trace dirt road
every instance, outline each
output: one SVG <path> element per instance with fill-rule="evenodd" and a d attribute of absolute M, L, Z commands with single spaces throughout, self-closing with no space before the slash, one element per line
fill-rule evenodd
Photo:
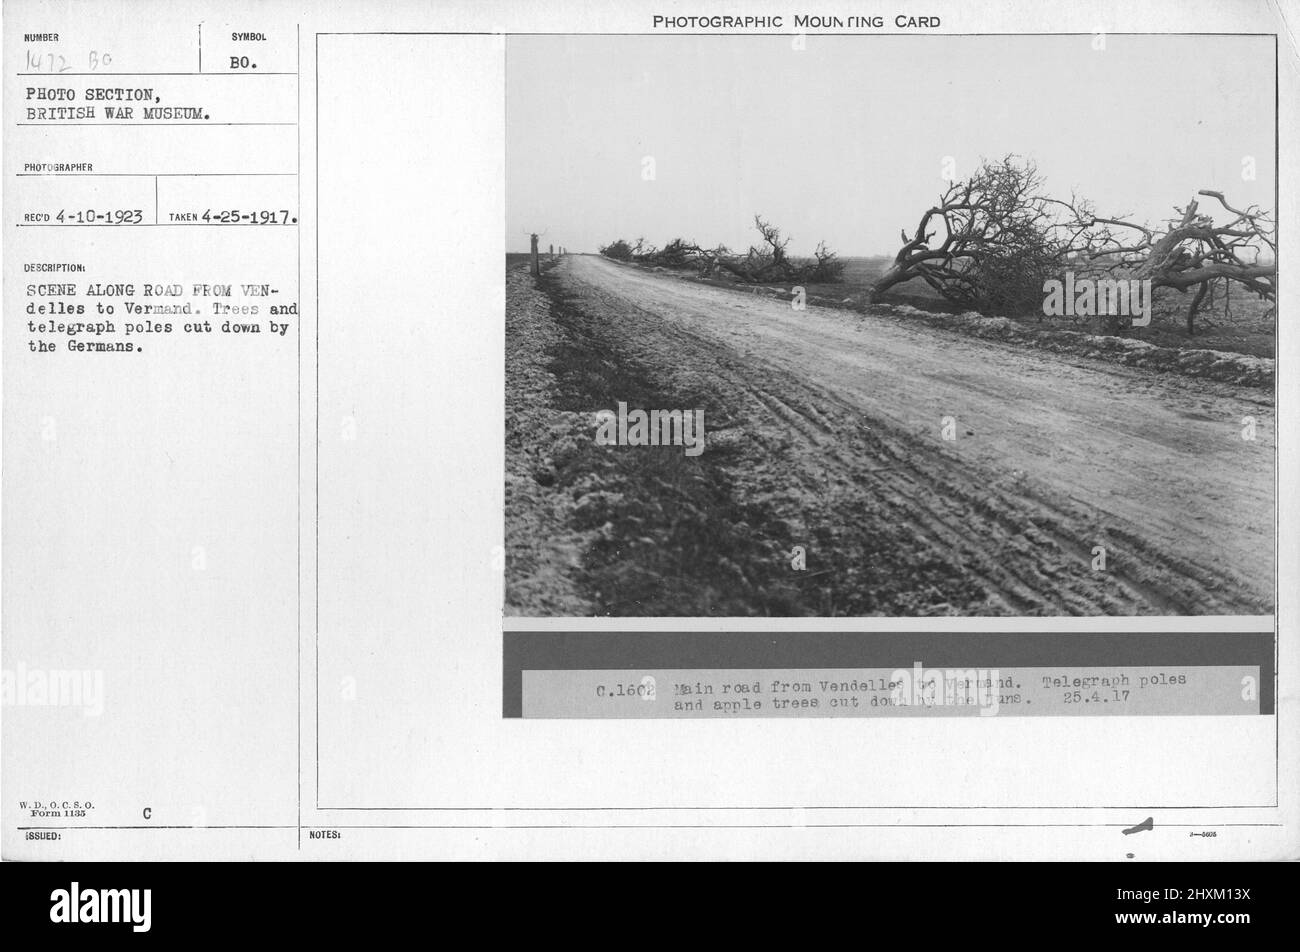
<path fill-rule="evenodd" d="M 905 323 L 897 318 L 815 307 L 800 311 L 767 296 L 706 286 L 588 256 L 567 256 L 544 278 L 566 333 L 582 343 L 587 360 L 613 358 L 654 384 L 656 398 L 684 401 L 663 408 L 706 408 L 707 450 L 759 544 L 734 567 L 739 580 L 761 588 L 771 571 L 752 572 L 745 561 L 772 560 L 800 596 L 793 612 L 848 614 L 1251 614 L 1274 610 L 1274 412 L 1271 393 L 1011 347 Z M 616 374 L 613 385 L 590 395 L 592 412 L 618 396 Z M 798 545 L 807 550 L 807 570 L 797 574 L 785 554 Z M 1255 419 L 1255 440 L 1242 439 L 1244 417 Z"/>

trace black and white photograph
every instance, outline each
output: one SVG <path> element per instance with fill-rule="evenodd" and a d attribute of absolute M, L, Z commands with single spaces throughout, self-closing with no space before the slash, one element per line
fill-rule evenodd
<path fill-rule="evenodd" d="M 1275 368 L 1277 251 L 1275 37 L 1096 33 L 1060 35 L 843 35 L 509 36 L 506 49 L 505 612 L 507 616 L 997 616 L 1272 615 L 1276 589 Z M 1213 82 L 1189 82 L 1189 68 L 1214 63 Z"/>

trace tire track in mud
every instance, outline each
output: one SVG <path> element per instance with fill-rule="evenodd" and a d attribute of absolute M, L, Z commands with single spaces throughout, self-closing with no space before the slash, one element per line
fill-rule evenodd
<path fill-rule="evenodd" d="M 702 406 L 711 420 L 721 415 L 721 405 L 705 392 L 682 393 L 666 387 L 655 371 L 612 342 L 603 316 L 592 320 L 548 272 L 539 285 L 550 301 L 550 313 L 564 340 L 547 348 L 548 367 L 555 380 L 554 412 L 584 421 L 550 448 L 554 469 L 545 480 L 571 509 L 573 528 L 588 539 L 576 583 L 597 614 L 659 616 L 799 615 L 809 613 L 798 588 L 780 574 L 780 553 L 772 550 L 771 514 L 757 501 L 743 499 L 728 479 L 727 450 L 687 459 L 680 447 L 608 447 L 595 444 L 595 414 L 624 402 L 634 409 L 665 409 Z"/>
<path fill-rule="evenodd" d="M 863 511 L 855 497 L 869 496 L 879 500 L 883 520 L 933 546 L 927 558 L 944 562 L 946 571 L 967 577 L 986 593 L 985 605 L 939 603 L 939 607 L 964 613 L 986 607 L 995 612 L 1031 613 L 1134 609 L 1141 601 L 1118 574 L 1087 579 L 1088 585 L 1058 591 L 1066 549 L 1049 519 L 1040 518 L 1033 528 L 1035 565 L 1018 564 L 1029 547 L 1015 543 L 1025 532 L 1024 521 L 1003 494 L 972 494 L 968 487 L 976 484 L 969 473 L 953 473 L 951 463 L 878 423 L 872 436 L 855 440 L 854 452 L 845 452 L 845 435 L 857 411 L 827 392 L 771 368 L 756 374 L 755 361 L 728 366 L 725 355 L 717 355 L 726 378 L 736 392 L 746 392 L 801 435 L 808 445 L 796 444 L 785 454 L 794 459 L 818 458 L 821 480 L 832 488 L 821 498 L 822 520 L 836 519 L 841 511 Z M 971 545 L 972 537 L 1001 550 L 990 560 L 985 547 Z M 797 493 L 780 508 L 806 507 Z M 828 559 L 851 559 L 862 554 L 848 551 L 831 554 Z M 695 338 L 691 343 L 698 354 L 707 342 Z M 815 493 L 819 487 L 815 480 L 804 484 Z M 1043 562 L 1044 555 L 1053 555 L 1056 565 Z M 792 405 L 798 396 L 808 402 L 803 406 Z M 880 531 L 864 525 L 862 531 Z"/>
<path fill-rule="evenodd" d="M 603 284 L 599 270 L 568 257 L 542 282 L 575 349 L 553 361 L 552 369 L 568 390 L 571 409 L 601 410 L 623 399 L 633 406 L 706 410 L 707 449 L 702 456 L 675 465 L 693 475 L 692 518 L 703 519 L 700 533 L 683 535 L 680 525 L 654 526 L 612 518 L 604 524 L 606 539 L 588 554 L 587 574 L 608 588 L 622 577 L 637 577 L 636 596 L 625 604 L 607 593 L 594 599 L 614 614 L 1057 614 L 1228 613 L 1272 610 L 1243 580 L 1150 544 L 1139 530 L 1022 472 L 993 469 L 944 450 L 934 437 L 910 432 L 881 415 L 869 414 L 854 396 L 791 373 L 743 335 L 703 324 L 695 314 L 675 314 L 670 303 L 641 300 Z M 625 496 L 681 489 L 663 485 L 643 448 L 605 448 L 605 462 L 617 461 L 616 483 Z M 662 556 L 646 566 L 646 550 L 625 538 L 635 531 L 665 553 L 686 548 L 667 560 L 677 571 L 665 573 Z M 796 544 L 807 549 L 807 571 L 791 570 L 789 553 Z M 594 388 L 581 365 L 603 363 L 609 371 Z M 1107 571 L 1092 571 L 1092 546 L 1107 547 Z M 676 599 L 654 594 L 675 589 L 693 593 Z M 690 585 L 691 573 L 703 573 L 705 585 Z M 611 474 L 597 469 L 595 484 Z"/>

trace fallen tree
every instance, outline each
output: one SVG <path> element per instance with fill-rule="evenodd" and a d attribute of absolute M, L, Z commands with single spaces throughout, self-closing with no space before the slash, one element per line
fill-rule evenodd
<path fill-rule="evenodd" d="M 791 238 L 783 235 L 780 229 L 756 214 L 754 220 L 762 242 L 751 246 L 744 255 L 733 254 L 724 244 L 709 249 L 680 237 L 673 239 L 661 249 L 647 244 L 640 238 L 632 245 L 621 238 L 600 249 L 601 254 L 614 259 L 676 269 L 695 268 L 701 275 L 710 276 L 721 270 L 746 283 L 786 283 L 804 281 L 810 283 L 829 283 L 842 281 L 843 263 L 824 241 L 818 244 L 811 259 L 793 258 L 786 253 Z"/>
<path fill-rule="evenodd" d="M 617 239 L 608 244 L 599 248 L 599 253 L 614 260 L 627 261 L 632 260 L 632 248 L 626 240 L 622 239 Z"/>
<path fill-rule="evenodd" d="M 771 282 L 784 280 L 789 269 L 785 250 L 790 241 L 790 237 L 782 237 L 780 229 L 764 220 L 761 216 L 756 214 L 754 218 L 755 227 L 759 232 L 763 243 L 759 245 L 751 245 L 746 256 L 721 260 L 720 265 L 729 272 L 751 283 Z"/>
<path fill-rule="evenodd" d="M 1082 272 L 1150 281 L 1151 290 L 1171 289 L 1181 294 L 1194 291 L 1185 316 L 1187 335 L 1194 336 L 1196 314 L 1217 283 L 1226 292 L 1234 284 L 1267 301 L 1276 301 L 1276 220 L 1254 205 L 1241 210 L 1230 205 L 1222 192 L 1205 189 L 1196 195 L 1214 199 L 1232 217 L 1220 224 L 1202 210 L 1195 196 L 1160 228 L 1138 223 L 1123 216 L 1100 218 L 1087 209 L 1076 209 L 1075 219 L 1080 229 L 1072 259 Z"/>
<path fill-rule="evenodd" d="M 872 302 L 897 285 L 920 279 L 947 300 L 961 307 L 989 313 L 1000 310 L 1019 310 L 1041 302 L 1043 280 L 1059 267 L 1069 246 L 1063 215 L 1054 201 L 1042 193 L 1042 179 L 1033 163 L 1009 155 L 997 162 L 984 161 L 968 180 L 951 184 L 936 203 L 922 214 L 913 232 L 901 231 L 902 244 L 889 268 L 873 283 L 868 296 Z"/>
<path fill-rule="evenodd" d="M 1194 292 L 1186 314 L 1187 333 L 1194 336 L 1196 314 L 1217 283 L 1225 289 L 1234 284 L 1269 301 L 1275 300 L 1276 260 L 1276 221 L 1256 206 L 1241 209 L 1230 205 L 1221 191 L 1202 190 L 1196 194 L 1216 200 L 1231 217 L 1221 223 L 1201 210 L 1196 197 L 1161 226 L 1154 227 L 1121 215 L 1101 218 L 1087 201 L 1057 199 L 1046 194 L 1035 164 L 1010 155 L 997 162 L 984 161 L 969 179 L 953 184 L 921 216 L 912 234 L 901 232 L 902 244 L 890 266 L 872 284 L 867 300 L 874 301 L 893 287 L 919 279 L 951 303 L 987 314 L 1025 313 L 1042 308 L 1045 281 L 1072 272 L 1076 278 L 1150 280 L 1150 290 L 1172 289 L 1180 293 Z M 1112 319 L 1110 329 L 1117 330 L 1123 323 Z"/>

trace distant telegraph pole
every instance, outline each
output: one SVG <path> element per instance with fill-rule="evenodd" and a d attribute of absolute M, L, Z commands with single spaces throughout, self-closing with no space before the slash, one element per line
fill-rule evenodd
<path fill-rule="evenodd" d="M 539 244 L 539 238 L 546 234 L 546 230 L 540 233 L 532 233 L 525 231 L 530 237 L 531 272 L 534 277 L 540 277 Z M 554 257 L 554 244 L 549 246 L 551 250 L 551 256 Z"/>

